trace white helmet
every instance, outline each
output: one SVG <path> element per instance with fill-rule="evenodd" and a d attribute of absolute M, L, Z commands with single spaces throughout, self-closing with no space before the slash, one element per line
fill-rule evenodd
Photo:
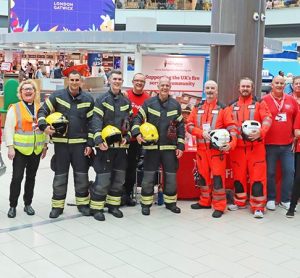
<path fill-rule="evenodd" d="M 261 126 L 261 125 L 258 121 L 252 120 L 247 120 L 242 123 L 242 132 L 245 136 L 249 136 L 249 135 L 254 132 L 252 131 L 256 131 L 260 130 Z"/>
<path fill-rule="evenodd" d="M 230 142 L 230 136 L 229 132 L 225 129 L 217 129 L 210 131 L 209 135 L 211 136 L 211 143 L 212 147 L 219 149 L 219 148 L 224 146 L 228 143 Z"/>

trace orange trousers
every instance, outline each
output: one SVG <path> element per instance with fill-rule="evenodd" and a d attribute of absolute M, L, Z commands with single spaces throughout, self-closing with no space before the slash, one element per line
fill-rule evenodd
<path fill-rule="evenodd" d="M 233 172 L 234 184 L 235 196 L 234 194 L 235 204 L 242 207 L 246 205 L 246 203 L 248 196 L 248 192 L 250 195 L 250 208 L 252 211 L 259 210 L 264 210 L 266 201 L 266 156 L 265 147 L 263 143 L 258 144 L 254 144 L 251 146 L 243 147 L 237 146 L 234 150 L 230 152 L 230 159 L 231 165 Z"/>
<path fill-rule="evenodd" d="M 200 195 L 199 204 L 203 206 L 212 206 L 216 210 L 224 211 L 226 208 L 226 202 L 225 181 L 226 159 L 226 155 L 217 150 L 213 149 L 202 150 L 198 149 L 196 157 L 197 159 L 197 165 L 201 180 L 200 191 Z"/>

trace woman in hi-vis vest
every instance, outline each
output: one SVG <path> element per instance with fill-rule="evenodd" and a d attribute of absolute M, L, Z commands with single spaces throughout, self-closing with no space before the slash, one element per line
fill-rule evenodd
<path fill-rule="evenodd" d="M 8 218 L 14 218 L 16 215 L 16 209 L 21 189 L 21 184 L 23 179 L 25 168 L 26 170 L 26 175 L 24 193 L 23 197 L 24 203 L 24 211 L 29 215 L 34 215 L 35 212 L 31 205 L 34 191 L 35 179 L 38 168 L 40 162 L 40 158 L 46 157 L 47 145 L 46 135 L 38 129 L 37 120 L 37 112 L 40 106 L 39 102 L 37 100 L 37 91 L 35 83 L 31 80 L 27 80 L 21 82 L 18 88 L 18 96 L 20 100 L 19 102 L 11 105 L 8 111 L 5 124 L 4 132 L 7 148 L 8 146 L 8 158 L 13 161 L 13 173 L 10 188 L 10 194 L 9 198 L 10 206 L 8 213 Z"/>

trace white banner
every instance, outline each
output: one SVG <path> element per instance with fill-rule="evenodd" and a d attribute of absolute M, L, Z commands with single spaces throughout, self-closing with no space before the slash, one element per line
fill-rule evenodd
<path fill-rule="evenodd" d="M 164 56 L 143 56 L 142 61 L 142 71 L 146 77 L 146 83 L 145 90 L 154 91 L 159 89 L 157 87 L 160 76 L 168 76 L 171 80 L 171 84 L 172 86 L 171 91 L 177 92 L 196 93 L 202 92 L 203 90 L 204 69 L 205 65 L 205 57 L 185 56 L 175 56 L 168 55 Z"/>

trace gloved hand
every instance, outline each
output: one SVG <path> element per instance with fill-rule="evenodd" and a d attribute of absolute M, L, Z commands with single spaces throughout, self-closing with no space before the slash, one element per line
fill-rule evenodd
<path fill-rule="evenodd" d="M 201 186 L 201 180 L 200 175 L 196 166 L 195 166 L 192 171 L 194 179 L 195 187 L 198 188 Z"/>

